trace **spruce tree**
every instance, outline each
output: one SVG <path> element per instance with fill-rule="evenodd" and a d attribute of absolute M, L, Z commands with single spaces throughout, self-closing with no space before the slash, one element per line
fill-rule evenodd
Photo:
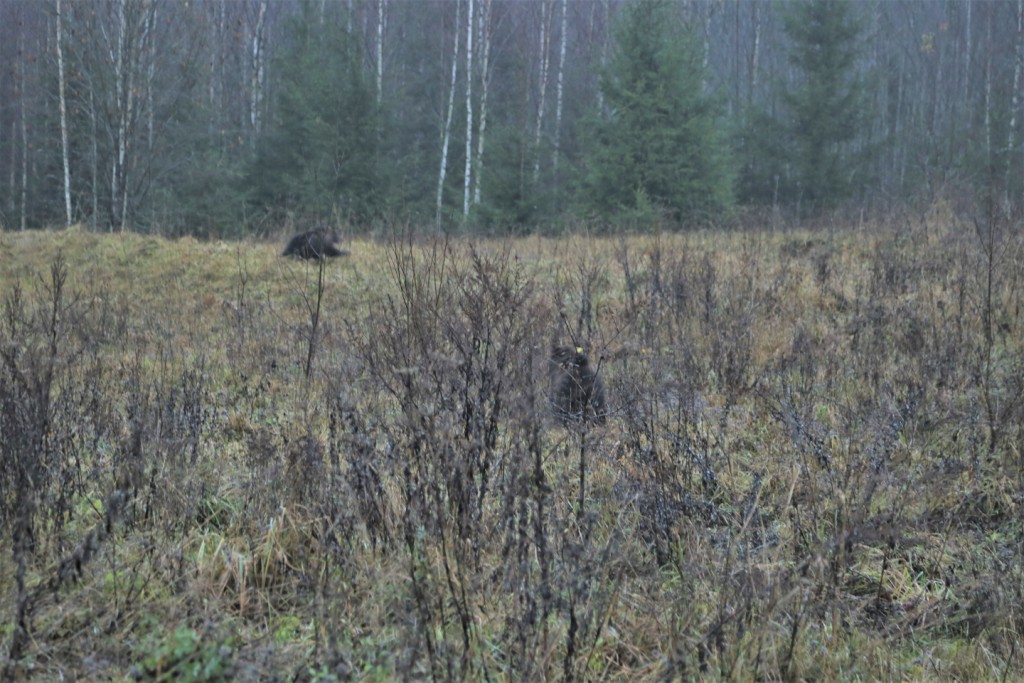
<path fill-rule="evenodd" d="M 356 220 L 365 219 L 378 210 L 380 193 L 376 165 L 377 154 L 376 115 L 373 90 L 363 73 L 357 39 L 339 27 L 319 21 L 309 3 L 304 3 L 304 11 L 289 27 L 288 44 L 276 66 L 280 86 L 272 105 L 268 128 L 260 141 L 249 178 L 253 205 L 269 210 L 286 210 L 302 215 L 326 218 L 337 212 Z"/>
<path fill-rule="evenodd" d="M 821 208 L 827 208 L 850 194 L 863 179 L 864 163 L 857 142 L 864 134 L 867 117 L 863 78 L 858 72 L 858 51 L 862 27 L 849 0 L 799 0 L 785 15 L 785 31 L 793 42 L 788 56 L 798 75 L 796 86 L 782 93 L 788 110 L 791 147 L 788 155 L 795 174 L 799 199 Z"/>
<path fill-rule="evenodd" d="M 660 0 L 644 0 L 628 7 L 616 33 L 616 48 L 601 81 L 607 111 L 599 112 L 592 123 L 585 175 L 580 194 L 582 211 L 612 217 L 658 208 L 675 221 L 707 220 L 730 206 L 732 201 L 732 176 L 713 100 L 702 91 L 702 66 L 693 37 L 672 13 L 674 5 Z"/>

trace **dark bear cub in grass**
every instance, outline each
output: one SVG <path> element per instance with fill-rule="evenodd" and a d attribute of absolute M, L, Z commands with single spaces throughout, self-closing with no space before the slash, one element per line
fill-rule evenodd
<path fill-rule="evenodd" d="M 602 425 L 606 423 L 607 407 L 603 383 L 591 366 L 582 348 L 556 346 L 552 349 L 551 360 L 556 366 L 556 380 L 552 401 L 556 417 L 566 426 L 586 422 Z"/>
<path fill-rule="evenodd" d="M 334 244 L 337 240 L 336 234 L 321 228 L 293 236 L 286 245 L 283 255 L 307 259 L 317 259 L 349 255 L 347 251 L 340 249 Z"/>

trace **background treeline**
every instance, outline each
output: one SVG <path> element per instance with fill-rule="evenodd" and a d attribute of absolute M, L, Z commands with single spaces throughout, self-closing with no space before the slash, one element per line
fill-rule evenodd
<path fill-rule="evenodd" d="M 393 220 L 469 231 L 555 229 L 582 223 L 595 228 L 626 228 L 656 219 L 679 226 L 728 222 L 749 206 L 798 216 L 838 206 L 875 209 L 969 185 L 1002 202 L 1020 197 L 1024 174 L 1021 139 L 1024 0 L 766 2 L 582 0 L 115 0 L 0 0 L 0 225 L 5 229 L 83 222 L 94 228 L 227 236 L 322 220 L 363 230 Z"/>

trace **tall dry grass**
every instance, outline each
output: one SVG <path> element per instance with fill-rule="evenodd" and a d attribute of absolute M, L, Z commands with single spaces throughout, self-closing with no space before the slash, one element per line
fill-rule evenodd
<path fill-rule="evenodd" d="M 0 556 L 5 677 L 68 677 L 179 680 L 326 680 L 414 678 L 480 680 L 1014 679 L 1020 666 L 1022 438 L 1024 392 L 1019 221 L 938 205 L 922 217 L 831 229 L 458 241 L 401 238 L 352 243 L 350 258 L 319 267 L 278 258 L 276 245 L 212 243 L 73 231 L 0 234 L 0 457 L 0 527 L 10 549 Z M 609 422 L 564 428 L 552 413 L 552 344 L 585 345 L 607 391 Z"/>

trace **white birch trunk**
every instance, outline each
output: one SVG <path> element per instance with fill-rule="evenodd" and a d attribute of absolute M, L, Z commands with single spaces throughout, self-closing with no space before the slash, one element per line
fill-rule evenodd
<path fill-rule="evenodd" d="M 479 20 L 482 48 L 480 112 L 475 165 L 473 203 L 479 205 L 481 201 L 481 182 L 488 110 L 488 98 L 490 74 L 489 69 L 491 38 L 491 20 L 492 0 L 484 0 Z"/>
<path fill-rule="evenodd" d="M 466 47 L 466 90 L 465 97 L 466 119 L 465 162 L 464 179 L 463 218 L 468 217 L 470 205 L 472 169 L 473 116 L 472 97 L 473 65 L 473 34 L 475 29 L 474 20 L 474 14 L 475 4 L 474 0 L 468 0 L 467 10 Z"/>
<path fill-rule="evenodd" d="M 3 212 L 0 212 L 0 231 L 7 230 L 7 225 L 5 221 Z M 13 192 L 9 192 L 7 196 L 13 207 Z M 2 146 L 3 140 L 3 130 L 0 128 L 0 146 Z M 9 189 L 13 191 L 13 176 L 12 179 L 11 186 Z M 13 150 L 14 145 L 12 144 L 8 146 Z"/>
<path fill-rule="evenodd" d="M 146 99 L 147 153 L 152 153 L 154 146 L 155 120 L 154 91 L 156 56 L 156 42 L 151 36 L 153 29 L 157 24 L 157 5 L 153 4 L 151 12 L 147 12 L 144 18 L 143 45 L 147 43 L 149 48 L 147 52 L 148 63 L 146 67 Z"/>
<path fill-rule="evenodd" d="M 16 192 L 16 175 L 17 125 L 17 121 L 12 118 L 11 124 L 10 143 L 9 176 L 8 207 L 8 213 L 12 221 L 15 214 L 17 193 Z M 15 86 L 15 91 L 17 94 L 17 86 Z"/>
<path fill-rule="evenodd" d="M 68 228 L 72 222 L 72 212 L 70 178 L 69 145 L 66 100 L 66 79 L 63 55 L 63 23 L 62 4 L 61 0 L 56 0 L 56 51 L 58 64 L 59 108 L 61 139 L 61 150 L 63 177 L 63 195 L 65 211 L 65 224 Z"/>
<path fill-rule="evenodd" d="M 120 192 L 120 226 L 123 231 L 129 224 L 128 208 L 129 204 L 129 154 L 135 127 L 135 99 L 136 89 L 135 78 L 137 65 L 136 60 L 137 51 L 127 51 L 128 60 L 123 64 L 126 81 L 124 93 L 124 108 L 122 112 L 122 129 L 123 133 L 119 150 Z M 141 51 L 142 47 L 138 45 L 135 50 Z"/>
<path fill-rule="evenodd" d="M 131 151 L 136 125 L 136 74 L 141 68 L 142 57 L 148 53 L 148 44 L 151 39 L 154 6 L 151 0 L 118 0 L 118 30 L 115 63 L 115 84 L 117 125 L 115 158 L 112 163 L 111 178 L 111 200 L 112 226 L 123 231 L 128 224 L 131 192 L 130 185 Z"/>
<path fill-rule="evenodd" d="M 383 47 L 386 18 L 386 13 L 385 8 L 386 0 L 378 0 L 378 14 L 376 44 L 376 90 L 377 104 L 379 107 L 382 101 L 383 77 Z"/>
<path fill-rule="evenodd" d="M 905 71 L 903 67 L 904 62 L 901 56 L 900 61 L 899 75 L 897 85 L 897 95 L 896 114 L 894 118 L 892 135 L 894 139 L 898 140 L 900 135 L 903 118 L 905 88 L 904 81 L 904 75 Z M 898 186 L 902 189 L 905 177 L 905 145 L 892 145 L 893 155 L 892 160 L 893 168 L 898 174 L 899 182 Z"/>
<path fill-rule="evenodd" d="M 210 5 L 211 18 L 209 23 L 210 33 L 210 48 L 209 59 L 210 79 L 208 85 L 208 104 L 212 112 L 216 110 L 219 72 L 217 68 L 219 47 L 222 41 L 221 24 L 220 15 L 223 11 L 223 0 L 216 0 Z"/>
<path fill-rule="evenodd" d="M 556 109 L 553 158 L 553 167 L 557 183 L 557 171 L 561 154 L 560 141 L 560 136 L 562 124 L 564 81 L 564 71 L 567 41 L 567 0 L 561 0 L 561 29 L 558 70 L 556 78 Z"/>
<path fill-rule="evenodd" d="M 137 88 L 135 82 L 136 73 L 140 67 L 141 57 L 145 54 L 150 35 L 153 6 L 149 0 L 119 0 L 118 5 L 118 29 L 115 64 L 115 84 L 117 125 L 115 157 L 112 164 L 111 201 L 113 226 L 123 230 L 129 222 L 128 210 L 130 205 L 129 164 L 133 137 L 135 133 Z M 141 11 L 141 22 L 137 13 Z"/>
<path fill-rule="evenodd" d="M 747 101 L 749 107 L 752 103 L 754 98 L 754 94 L 758 85 L 758 79 L 761 33 L 761 17 L 759 11 L 760 4 L 757 2 L 751 2 L 752 20 L 752 27 L 753 33 L 751 54 L 749 68 L 748 94 Z"/>
<path fill-rule="evenodd" d="M 1024 0 L 1017 0 L 1016 16 L 1017 32 L 1015 42 L 1015 54 L 1013 84 L 1007 146 L 1007 160 L 1004 185 L 1005 200 L 1008 204 L 1010 198 L 1010 192 L 1011 176 L 1018 137 L 1017 130 L 1019 123 L 1020 93 L 1022 73 L 1024 58 Z"/>
<path fill-rule="evenodd" d="M 436 225 L 439 232 L 442 227 L 443 193 L 447 170 L 448 152 L 451 125 L 453 116 L 457 77 L 457 70 L 460 42 L 461 8 L 461 0 L 458 0 L 456 6 L 456 26 L 454 34 L 454 41 L 451 73 L 447 111 L 444 124 L 436 204 Z"/>
<path fill-rule="evenodd" d="M 21 146 L 21 181 L 20 198 L 21 202 L 20 211 L 20 229 L 24 231 L 27 227 L 27 201 L 28 167 L 27 122 L 25 77 L 25 64 L 21 62 L 21 75 L 20 120 Z M 24 52 L 24 46 L 21 51 Z"/>
<path fill-rule="evenodd" d="M 705 9 L 701 10 L 703 40 L 702 53 L 702 87 L 706 93 L 710 87 L 708 79 L 709 77 L 709 69 L 711 34 L 711 26 L 714 10 L 714 5 L 709 4 Z"/>
<path fill-rule="evenodd" d="M 117 5 L 118 11 L 118 33 L 114 63 L 114 72 L 116 107 L 118 113 L 115 146 L 115 154 L 112 160 L 111 167 L 110 209 L 111 215 L 111 228 L 120 227 L 117 214 L 119 204 L 120 188 L 120 170 L 122 166 L 124 155 L 125 120 L 123 115 L 125 86 L 123 81 L 124 73 L 124 58 L 126 27 L 127 19 L 125 9 L 125 0 L 119 0 Z"/>
<path fill-rule="evenodd" d="M 600 51 L 600 64 L 602 73 L 607 65 L 608 53 L 608 46 L 611 39 L 610 34 L 611 29 L 610 24 L 611 19 L 610 0 L 603 0 L 604 20 L 602 41 Z M 599 84 L 597 91 L 597 108 L 599 115 L 603 115 L 605 107 L 603 91 Z"/>
<path fill-rule="evenodd" d="M 91 230 L 96 231 L 99 214 L 99 185 L 100 171 L 98 145 L 98 126 L 94 91 L 90 82 L 89 97 L 89 110 L 92 133 L 91 158 L 91 198 L 92 202 L 91 221 Z"/>
<path fill-rule="evenodd" d="M 991 98 L 992 82 L 992 50 L 990 49 L 987 56 L 985 72 L 984 97 L 984 125 L 985 147 L 986 157 L 991 164 L 992 156 Z M 989 12 L 987 31 L 987 43 L 990 47 L 992 43 L 992 11 Z"/>
<path fill-rule="evenodd" d="M 261 128 L 262 116 L 263 89 L 265 76 L 264 67 L 265 60 L 264 49 L 265 23 L 267 7 L 267 0 L 258 0 L 257 19 L 252 38 L 251 53 L 250 102 L 250 124 L 252 132 L 252 142 L 254 145 Z"/>
<path fill-rule="evenodd" d="M 965 50 L 965 64 L 963 84 L 963 101 L 966 105 L 969 101 L 972 60 L 972 11 L 973 7 L 972 0 L 965 0 L 966 6 Z"/>
<path fill-rule="evenodd" d="M 551 17 L 553 13 L 553 0 L 546 1 L 541 4 L 540 47 L 540 75 L 537 112 L 534 135 L 534 151 L 533 184 L 539 183 L 540 165 L 540 145 L 546 102 L 546 95 L 549 78 L 549 64 Z"/>

